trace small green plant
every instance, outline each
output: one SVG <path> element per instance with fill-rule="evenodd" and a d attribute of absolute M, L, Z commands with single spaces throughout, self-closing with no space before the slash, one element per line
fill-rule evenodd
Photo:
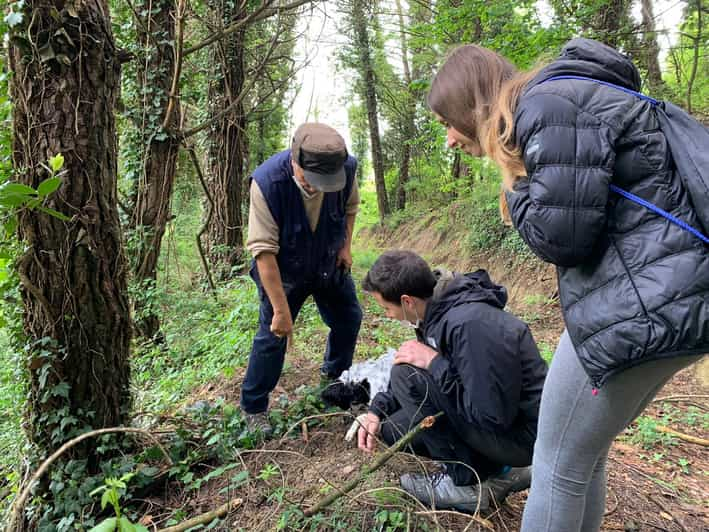
<path fill-rule="evenodd" d="M 271 463 L 268 463 L 262 468 L 257 476 L 257 478 L 265 482 L 266 482 L 273 477 L 279 474 L 279 470 L 277 466 Z"/>
<path fill-rule="evenodd" d="M 90 532 L 110 532 L 114 531 L 123 532 L 148 532 L 148 529 L 142 525 L 133 523 L 121 514 L 120 500 L 127 488 L 127 482 L 136 475 L 132 472 L 123 475 L 119 478 L 111 477 L 104 478 L 104 485 L 100 486 L 89 494 L 93 496 L 99 493 L 103 493 L 101 500 L 101 509 L 104 510 L 109 503 L 115 511 L 115 517 L 108 518 L 92 528 Z"/>
<path fill-rule="evenodd" d="M 690 463 L 688 459 L 683 458 L 679 458 L 677 462 L 681 469 L 683 473 L 688 475 L 690 474 L 689 467 Z"/>
<path fill-rule="evenodd" d="M 659 422 L 655 419 L 648 416 L 639 416 L 636 421 L 634 430 L 632 429 L 630 440 L 633 443 L 638 444 L 647 449 L 659 444 L 666 445 L 673 445 L 677 442 L 671 435 L 659 432 L 655 429 Z"/>
<path fill-rule="evenodd" d="M 400 511 L 397 511 L 382 509 L 375 514 L 375 521 L 377 524 L 376 530 L 380 532 L 394 532 L 398 530 L 405 530 L 407 526 L 406 514 Z"/>

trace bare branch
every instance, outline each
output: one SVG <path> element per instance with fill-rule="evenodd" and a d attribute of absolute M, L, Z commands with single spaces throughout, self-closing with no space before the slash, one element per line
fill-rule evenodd
<path fill-rule="evenodd" d="M 185 56 L 189 55 L 237 31 L 244 26 L 260 21 L 282 12 L 296 9 L 301 6 L 310 3 L 319 2 L 325 0 L 296 0 L 292 3 L 277 7 L 268 7 L 274 0 L 264 0 L 260 6 L 255 11 L 244 18 L 228 26 L 204 40 L 200 43 L 184 51 Z"/>

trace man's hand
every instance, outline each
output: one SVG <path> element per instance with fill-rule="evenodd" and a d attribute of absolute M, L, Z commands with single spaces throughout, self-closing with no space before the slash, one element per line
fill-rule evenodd
<path fill-rule="evenodd" d="M 373 452 L 376 441 L 375 437 L 379 432 L 380 424 L 380 420 L 378 416 L 372 412 L 368 412 L 358 431 L 358 448 L 369 453 Z"/>
<path fill-rule="evenodd" d="M 423 369 L 428 369 L 432 360 L 439 354 L 435 350 L 416 340 L 410 340 L 403 343 L 395 355 L 394 360 L 394 364 L 408 364 Z"/>
<path fill-rule="evenodd" d="M 348 245 L 340 249 L 337 256 L 337 260 L 336 264 L 338 268 L 343 267 L 348 271 L 351 269 L 353 261 L 352 257 L 351 250 Z"/>
<path fill-rule="evenodd" d="M 290 337 L 293 330 L 293 323 L 290 311 L 287 307 L 285 310 L 274 310 L 274 312 L 270 328 L 271 332 L 278 337 Z"/>

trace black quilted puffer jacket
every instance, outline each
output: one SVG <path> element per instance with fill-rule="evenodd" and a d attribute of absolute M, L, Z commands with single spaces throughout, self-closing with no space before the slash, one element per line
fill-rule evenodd
<path fill-rule="evenodd" d="M 566 326 L 581 361 L 596 389 L 611 375 L 644 361 L 686 354 L 709 352 L 709 248 L 693 235 L 647 209 L 609 191 L 611 183 L 645 199 L 695 227 L 700 227 L 676 169 L 651 104 L 621 90 L 584 80 L 547 80 L 553 76 L 572 75 L 589 77 L 640 91 L 639 72 L 628 58 L 599 42 L 577 38 L 566 44 L 559 58 L 543 69 L 524 89 L 515 116 L 517 144 L 522 150 L 528 177 L 520 181 L 507 196 L 512 221 L 524 240 L 539 257 L 558 266 L 559 292 Z"/>

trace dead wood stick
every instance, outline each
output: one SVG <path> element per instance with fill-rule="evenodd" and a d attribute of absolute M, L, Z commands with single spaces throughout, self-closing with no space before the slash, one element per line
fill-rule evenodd
<path fill-rule="evenodd" d="M 656 425 L 655 428 L 658 432 L 664 433 L 672 436 L 684 441 L 707 447 L 709 447 L 709 440 L 679 432 L 668 427 L 661 425 Z"/>
<path fill-rule="evenodd" d="M 702 394 L 698 395 L 686 394 L 681 394 L 679 395 L 672 395 L 653 399 L 653 402 L 657 402 L 679 400 L 684 400 L 705 399 L 709 399 L 709 395 Z"/>
<path fill-rule="evenodd" d="M 428 416 L 421 421 L 418 425 L 406 434 L 392 446 L 385 451 L 377 455 L 371 464 L 364 466 L 360 471 L 359 475 L 337 491 L 330 494 L 322 499 L 313 506 L 303 512 L 306 517 L 311 517 L 331 504 L 342 496 L 351 491 L 370 474 L 380 468 L 386 463 L 401 449 L 410 443 L 413 438 L 423 430 L 425 430 L 433 426 L 436 419 L 444 413 L 440 412 L 434 416 Z"/>
<path fill-rule="evenodd" d="M 176 525 L 161 529 L 157 532 L 183 532 L 193 527 L 206 524 L 217 518 L 218 518 L 239 507 L 243 503 L 243 498 L 235 498 L 215 509 L 185 521 Z"/>

